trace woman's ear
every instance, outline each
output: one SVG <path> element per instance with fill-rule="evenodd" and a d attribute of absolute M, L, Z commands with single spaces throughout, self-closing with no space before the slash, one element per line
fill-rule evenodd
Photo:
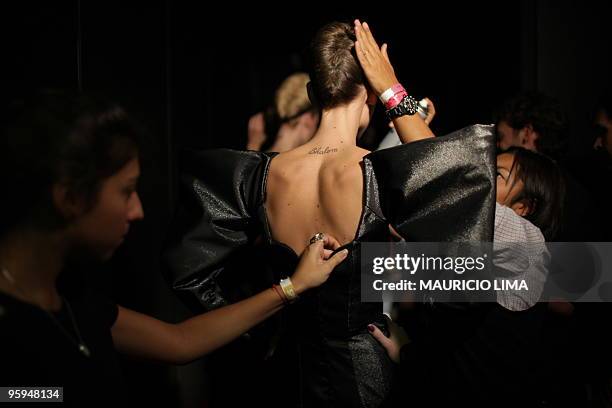
<path fill-rule="evenodd" d="M 525 217 L 531 213 L 532 211 L 531 205 L 529 204 L 528 200 L 519 200 L 512 204 L 510 207 L 516 214 L 522 217 Z"/>
<path fill-rule="evenodd" d="M 521 129 L 522 134 L 521 141 L 521 146 L 529 150 L 537 151 L 536 141 L 540 135 L 536 132 L 530 123 Z"/>
<path fill-rule="evenodd" d="M 52 186 L 52 199 L 55 208 L 62 217 L 67 220 L 73 219 L 84 212 L 85 208 L 85 204 L 82 198 L 80 198 L 76 195 L 64 184 L 57 183 Z"/>

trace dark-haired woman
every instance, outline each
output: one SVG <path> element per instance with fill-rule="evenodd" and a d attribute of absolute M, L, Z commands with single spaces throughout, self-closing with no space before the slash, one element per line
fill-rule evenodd
<path fill-rule="evenodd" d="M 374 322 L 385 331 L 387 324 L 380 303 L 361 303 L 360 270 L 361 242 L 386 241 L 390 224 L 407 239 L 419 241 L 491 240 L 494 205 L 494 141 L 490 128 L 477 126 L 443 138 L 434 138 L 427 125 L 415 113 L 415 102 L 399 84 L 390 63 L 383 67 L 384 72 L 368 72 L 368 56 L 358 53 L 370 50 L 386 54 L 386 45 L 379 49 L 368 30 L 367 40 L 372 47 L 360 47 L 356 37 L 364 27 L 333 22 L 322 28 L 312 42 L 313 63 L 309 93 L 320 111 L 320 126 L 312 139 L 300 147 L 280 154 L 230 151 L 206 151 L 185 159 L 188 175 L 183 178 L 185 207 L 178 234 L 182 239 L 169 248 L 168 255 L 177 291 L 193 295 L 203 307 L 226 295 L 215 282 L 231 272 L 226 266 L 252 238 L 262 234 L 274 277 L 279 277 L 296 262 L 312 234 L 321 229 L 331 232 L 349 252 L 348 258 L 338 266 L 325 284 L 303 296 L 285 311 L 280 344 L 284 365 L 274 380 L 269 404 L 315 407 L 379 407 L 388 396 L 393 372 L 392 364 L 385 351 L 368 333 L 368 323 Z M 416 143 L 372 153 L 358 147 L 356 142 L 368 125 L 378 98 L 386 98 L 389 115 L 404 143 L 424 139 Z M 217 253 L 197 253 L 197 247 L 212 242 L 218 245 Z"/>
<path fill-rule="evenodd" d="M 56 283 L 69 260 L 100 261 L 108 259 L 122 242 L 132 223 L 144 217 L 136 186 L 139 176 L 139 153 L 137 131 L 121 108 L 69 93 L 46 91 L 15 106 L 15 110 L 4 127 L 0 144 L 0 176 L 3 188 L 0 218 L 0 385 L 20 387 L 63 387 L 63 401 L 72 406 L 112 405 L 119 402 L 124 390 L 114 350 L 167 363 L 181 364 L 196 359 L 230 341 L 282 308 L 289 298 L 324 282 L 335 265 L 347 255 L 341 253 L 328 260 L 331 251 L 339 245 L 331 236 L 318 235 L 306 249 L 292 277 L 292 293 L 276 285 L 236 304 L 175 324 L 169 324 L 109 302 L 89 293 L 81 293 L 69 300 L 58 291 Z"/>

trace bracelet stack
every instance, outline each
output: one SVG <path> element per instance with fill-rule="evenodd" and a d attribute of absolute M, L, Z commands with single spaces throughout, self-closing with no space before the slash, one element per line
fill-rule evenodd
<path fill-rule="evenodd" d="M 398 105 L 404 97 L 408 95 L 407 91 L 404 88 L 401 84 L 397 83 L 390 88 L 386 90 L 380 95 L 380 99 L 383 104 L 387 110 L 391 109 Z"/>
<path fill-rule="evenodd" d="M 386 108 L 386 115 L 389 120 L 392 120 L 401 116 L 408 115 L 414 115 L 418 110 L 418 102 L 413 97 L 409 95 L 401 84 L 397 83 L 383 92 L 380 96 L 380 99 Z"/>

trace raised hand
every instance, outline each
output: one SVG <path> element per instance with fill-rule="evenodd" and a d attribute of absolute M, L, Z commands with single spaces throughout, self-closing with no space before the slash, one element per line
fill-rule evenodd
<path fill-rule="evenodd" d="M 358 20 L 354 20 L 356 37 L 355 48 L 357 57 L 364 72 L 373 91 L 378 95 L 399 82 L 389 59 L 387 52 L 387 44 L 383 44 L 380 48 L 375 40 L 367 23 L 362 23 Z"/>

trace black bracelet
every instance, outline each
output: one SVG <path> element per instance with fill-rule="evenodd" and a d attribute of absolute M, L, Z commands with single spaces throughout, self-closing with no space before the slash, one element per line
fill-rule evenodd
<path fill-rule="evenodd" d="M 418 103 L 411 95 L 406 95 L 400 102 L 399 104 L 392 108 L 386 111 L 386 116 L 390 121 L 401 116 L 408 115 L 412 116 L 417 113 L 418 109 Z"/>

